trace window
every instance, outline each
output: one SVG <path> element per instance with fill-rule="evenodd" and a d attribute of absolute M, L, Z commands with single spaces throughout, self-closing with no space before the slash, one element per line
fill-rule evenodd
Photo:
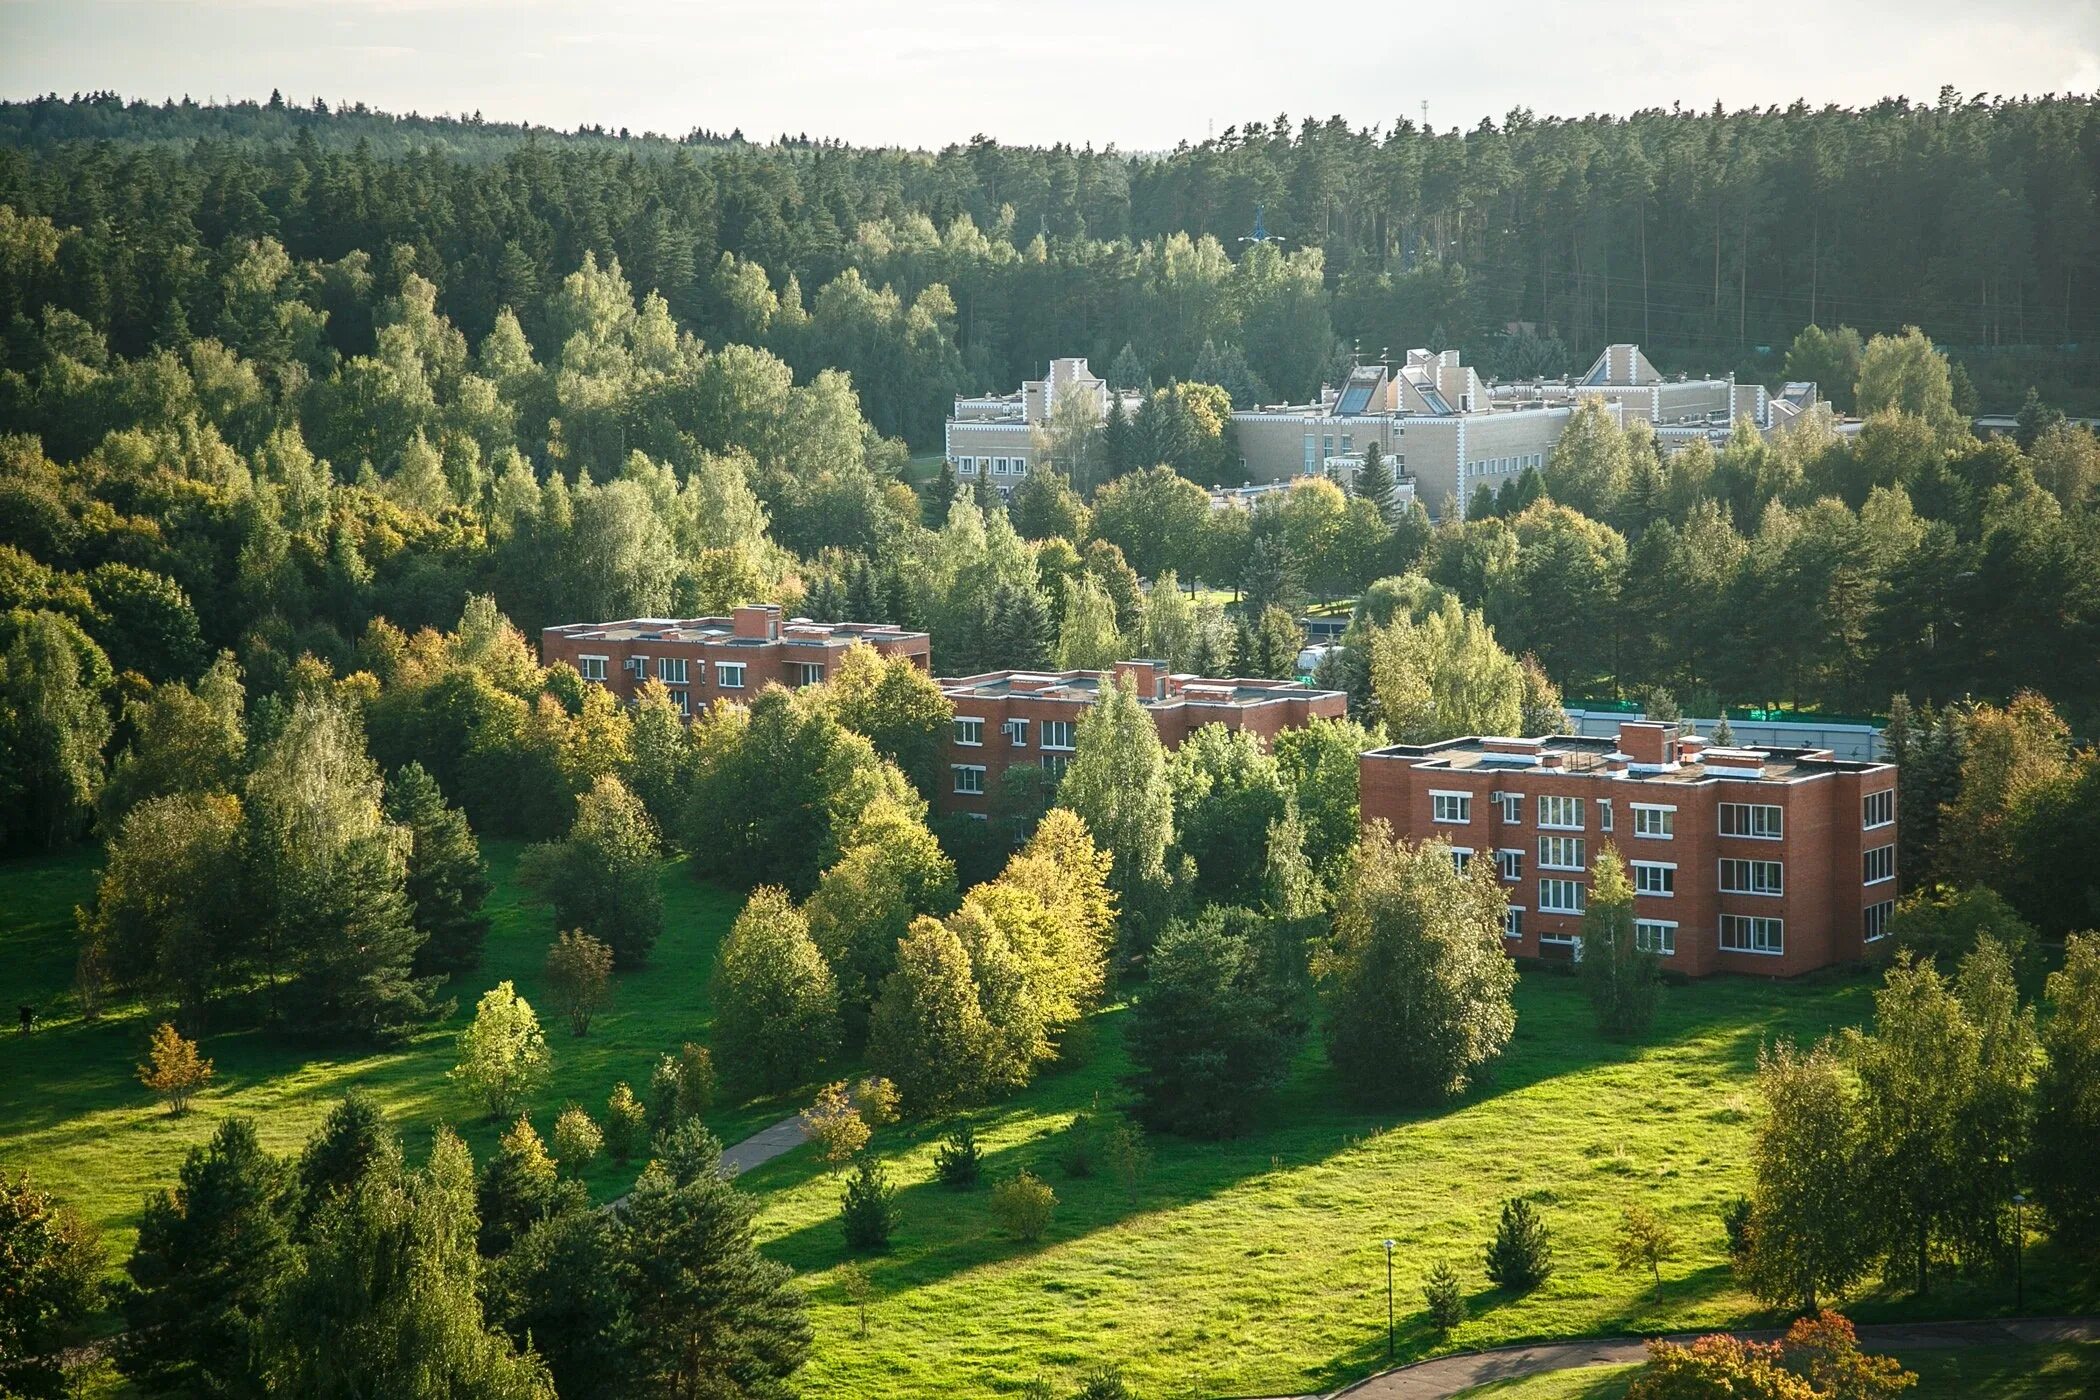
<path fill-rule="evenodd" d="M 669 699 L 681 716 L 689 715 L 690 711 L 689 691 L 682 689 L 668 690 Z"/>
<path fill-rule="evenodd" d="M 1524 851 L 1515 849 L 1501 849 L 1496 852 L 1499 876 L 1502 880 L 1514 882 L 1522 879 Z"/>
<path fill-rule="evenodd" d="M 1891 916 L 1894 909 L 1894 901 L 1883 901 L 1866 907 L 1863 912 L 1863 925 L 1864 941 L 1872 943 L 1888 935 Z"/>
<path fill-rule="evenodd" d="M 1061 779 L 1067 770 L 1071 761 L 1071 755 L 1067 753 L 1044 753 L 1041 762 L 1041 767 L 1055 779 Z"/>
<path fill-rule="evenodd" d="M 1345 456 L 1350 454 L 1353 449 L 1353 438 L 1351 434 L 1343 433 L 1340 439 L 1340 452 Z"/>
<path fill-rule="evenodd" d="M 1675 806 L 1666 806 L 1634 804 L 1632 808 L 1634 835 L 1640 838 L 1673 839 Z"/>
<path fill-rule="evenodd" d="M 1783 953 L 1783 921 L 1776 918 L 1723 914 L 1720 921 L 1719 947 L 1724 951 L 1777 955 Z"/>
<path fill-rule="evenodd" d="M 1895 821 L 1894 800 L 1894 791 L 1891 789 L 1865 794 L 1862 800 L 1863 818 L 1863 828 L 1870 829 L 1890 825 Z"/>
<path fill-rule="evenodd" d="M 1661 956 L 1674 956 L 1677 923 L 1666 921 L 1636 919 L 1634 926 L 1634 941 L 1637 949 Z"/>
<path fill-rule="evenodd" d="M 1720 887 L 1722 893 L 1765 895 L 1777 896 L 1783 894 L 1783 871 L 1781 862 L 1723 858 L 1720 862 Z"/>
<path fill-rule="evenodd" d="M 1613 809 L 1611 801 L 1606 799 L 1599 799 L 1598 804 L 1600 831 L 1610 833 L 1614 830 L 1613 819 Z"/>
<path fill-rule="evenodd" d="M 1511 792 L 1497 792 L 1491 795 L 1491 801 L 1496 805 L 1501 821 L 1512 824 L 1522 824 L 1523 794 Z"/>
<path fill-rule="evenodd" d="M 683 686 L 688 684 L 688 663 L 685 658 L 658 658 L 657 665 L 658 678 L 668 686 Z"/>
<path fill-rule="evenodd" d="M 1452 847 L 1451 852 L 1455 870 L 1460 873 L 1465 873 L 1474 852 L 1469 848 Z"/>
<path fill-rule="evenodd" d="M 650 670 L 650 658 L 643 656 L 630 656 L 623 664 L 623 670 L 634 677 L 638 681 L 646 680 Z"/>
<path fill-rule="evenodd" d="M 972 457 L 963 457 L 958 459 L 958 475 L 975 475 L 977 471 L 976 459 Z"/>
<path fill-rule="evenodd" d="M 1008 460 L 1003 457 L 993 458 L 992 471 L 994 475 L 1007 475 Z"/>
<path fill-rule="evenodd" d="M 1633 881 L 1636 894 L 1664 897 L 1673 897 L 1676 865 L 1672 864 L 1636 861 L 1632 863 Z"/>
<path fill-rule="evenodd" d="M 1025 718 L 1007 719 L 1002 727 L 1011 748 L 1026 748 L 1028 744 L 1029 721 Z"/>
<path fill-rule="evenodd" d="M 1867 850 L 1863 854 L 1863 884 L 1875 884 L 1894 879 L 1894 845 L 1885 845 Z"/>
<path fill-rule="evenodd" d="M 953 722 L 955 744 L 962 746 L 981 746 L 983 738 L 983 719 L 978 717 L 957 717 Z"/>
<path fill-rule="evenodd" d="M 1538 839 L 1540 869 L 1586 870 L 1584 839 L 1575 837 L 1544 836 Z"/>
<path fill-rule="evenodd" d="M 1781 839 L 1784 831 L 1783 809 L 1777 806 L 1739 803 L 1721 803 L 1720 808 L 1720 831 L 1723 836 L 1735 836 L 1762 839 Z"/>
<path fill-rule="evenodd" d="M 717 687 L 724 689 L 742 689 L 745 685 L 745 665 L 741 663 L 719 663 L 715 666 Z"/>
<path fill-rule="evenodd" d="M 1504 925 L 1505 938 L 1520 938 L 1522 934 L 1522 920 L 1523 908 L 1515 906 L 1510 906 L 1505 910 Z"/>
<path fill-rule="evenodd" d="M 950 765 L 954 776 L 954 791 L 959 794 L 980 795 L 985 791 L 985 768 L 980 765 Z"/>
<path fill-rule="evenodd" d="M 1015 457 L 1010 460 L 1010 473 L 1014 475 L 1022 475 L 1026 473 L 1027 466 L 1025 458 Z"/>
<path fill-rule="evenodd" d="M 822 663 L 804 662 L 793 662 L 791 666 L 791 672 L 798 687 L 805 687 L 820 684 L 825 680 L 825 668 Z"/>
<path fill-rule="evenodd" d="M 1064 720 L 1046 720 L 1041 722 L 1041 747 L 1045 749 L 1071 749 L 1073 745 L 1074 722 Z"/>
<path fill-rule="evenodd" d="M 607 658 L 603 656 L 579 656 L 577 662 L 578 672 L 582 678 L 589 681 L 604 682 L 607 677 Z"/>
<path fill-rule="evenodd" d="M 1465 824 L 1470 822 L 1470 812 L 1471 794 L 1459 792 L 1432 792 L 1432 818 L 1436 823 Z"/>
<path fill-rule="evenodd" d="M 1539 896 L 1538 905 L 1540 912 L 1580 915 L 1584 912 L 1585 896 L 1583 885 L 1577 881 L 1561 879 L 1540 879 L 1539 884 Z"/>
<path fill-rule="evenodd" d="M 1580 829 L 1584 824 L 1583 799 L 1579 798 L 1556 796 L 1541 796 L 1538 800 L 1538 825 L 1543 828 Z"/>

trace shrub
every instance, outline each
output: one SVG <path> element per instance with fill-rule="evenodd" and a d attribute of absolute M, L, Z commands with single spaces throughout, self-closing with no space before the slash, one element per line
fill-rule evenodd
<path fill-rule="evenodd" d="M 1655 1212 L 1645 1205 L 1636 1205 L 1625 1209 L 1615 1241 L 1614 1250 L 1617 1267 L 1622 1271 L 1643 1267 L 1649 1268 L 1655 1284 L 1660 1282 L 1660 1263 L 1675 1256 L 1678 1246 L 1677 1237 L 1672 1227 Z"/>
<path fill-rule="evenodd" d="M 1738 1266 L 1748 1257 L 1750 1246 L 1749 1228 L 1752 1211 L 1751 1200 L 1745 1195 L 1739 1194 L 1721 1206 L 1720 1212 L 1728 1253 L 1732 1262 Z"/>
<path fill-rule="evenodd" d="M 1047 1228 L 1058 1199 L 1050 1186 L 1032 1173 L 1023 1169 L 1015 1176 L 999 1183 L 993 1190 L 990 1201 L 993 1216 L 1000 1226 L 1024 1242 L 1033 1243 L 1039 1240 Z"/>
<path fill-rule="evenodd" d="M 934 1155 L 935 1178 L 952 1190 L 965 1191 L 972 1190 L 981 1178 L 983 1155 L 976 1143 L 972 1126 L 965 1122 L 941 1145 L 936 1148 Z"/>
<path fill-rule="evenodd" d="M 876 1159 L 864 1157 L 848 1181 L 842 1196 L 841 1222 L 848 1248 L 867 1251 L 886 1248 L 897 1220 L 894 1188 L 889 1185 L 885 1169 Z"/>
<path fill-rule="evenodd" d="M 1073 1400 L 1134 1400 L 1133 1393 L 1119 1369 L 1113 1366 L 1106 1366 L 1089 1371 L 1082 1376 Z"/>
<path fill-rule="evenodd" d="M 649 1102 L 649 1124 L 653 1134 L 661 1135 L 698 1116 L 712 1103 L 716 1082 L 710 1051 L 687 1041 L 677 1056 L 663 1055 L 651 1075 Z"/>
<path fill-rule="evenodd" d="M 871 1129 L 878 1129 L 897 1122 L 899 1118 L 900 1093 L 896 1085 L 889 1079 L 879 1076 L 866 1076 L 857 1082 L 853 1091 L 853 1098 L 864 1120 Z"/>
<path fill-rule="evenodd" d="M 646 1125 L 646 1108 L 623 1080 L 617 1084 L 608 1099 L 603 1130 L 604 1146 L 614 1163 L 625 1166 L 641 1145 Z"/>
<path fill-rule="evenodd" d="M 1095 1125 L 1089 1115 L 1081 1113 L 1075 1115 L 1060 1139 L 1058 1151 L 1059 1164 L 1066 1177 L 1083 1178 L 1093 1175 L 1097 1145 Z"/>
<path fill-rule="evenodd" d="M 609 945 L 579 930 L 561 933 L 547 953 L 542 976 L 556 1005 L 568 1016 L 573 1036 L 585 1036 L 593 1016 L 609 999 L 613 952 Z"/>
<path fill-rule="evenodd" d="M 552 1146 L 561 1172 L 570 1177 L 580 1176 L 603 1147 L 604 1138 L 600 1128 L 580 1106 L 570 1103 L 557 1118 L 553 1130 Z"/>
<path fill-rule="evenodd" d="M 1543 1221 L 1529 1202 L 1521 1197 L 1508 1200 L 1503 1207 L 1496 1235 L 1486 1252 L 1486 1274 L 1499 1287 L 1516 1292 L 1528 1291 L 1543 1284 L 1551 1275 L 1553 1263 L 1549 1234 Z"/>
<path fill-rule="evenodd" d="M 812 1106 L 801 1113 L 800 1120 L 807 1137 L 819 1144 L 825 1161 L 835 1166 L 849 1160 L 866 1146 L 871 1136 L 870 1128 L 846 1093 L 844 1082 L 840 1081 L 824 1086 L 819 1092 Z"/>
<path fill-rule="evenodd" d="M 171 1115 L 179 1115 L 187 1111 L 191 1098 L 210 1081 L 214 1073 L 212 1062 L 198 1057 L 196 1042 L 184 1039 L 170 1023 L 162 1023 L 153 1034 L 148 1063 L 139 1066 L 139 1078 L 144 1085 L 164 1100 Z"/>
<path fill-rule="evenodd" d="M 1102 1152 L 1112 1173 L 1134 1203 L 1138 1187 L 1150 1168 L 1153 1154 L 1141 1127 L 1135 1123 L 1125 1120 L 1115 1124 L 1103 1137 Z"/>
<path fill-rule="evenodd" d="M 1457 1275 L 1447 1262 L 1440 1259 L 1433 1264 L 1426 1277 L 1423 1288 L 1428 1316 L 1432 1326 L 1440 1333 L 1448 1333 L 1462 1323 L 1466 1316 L 1466 1305 Z"/>

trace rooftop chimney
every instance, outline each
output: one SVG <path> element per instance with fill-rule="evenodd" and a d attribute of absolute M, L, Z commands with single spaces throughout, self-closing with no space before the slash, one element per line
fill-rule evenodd
<path fill-rule="evenodd" d="M 733 635 L 742 638 L 777 639 L 781 612 L 780 606 L 773 604 L 738 605 L 733 612 Z"/>

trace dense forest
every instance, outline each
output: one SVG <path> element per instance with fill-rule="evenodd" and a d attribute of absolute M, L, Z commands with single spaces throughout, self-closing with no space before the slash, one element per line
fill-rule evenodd
<path fill-rule="evenodd" d="M 851 370 L 875 426 L 918 443 L 934 441 L 949 392 L 1010 385 L 1054 355 L 1091 354 L 1105 367 L 1125 344 L 1151 378 L 1189 377 L 1206 342 L 1244 355 L 1263 394 L 1306 396 L 1345 354 L 1435 342 L 1466 347 L 1491 372 L 1576 369 L 1605 342 L 1643 342 L 1668 367 L 1778 377 L 1778 354 L 1803 325 L 1918 326 L 1965 359 L 1989 409 L 2010 412 L 2030 383 L 2061 404 L 2091 393 L 2100 327 L 2100 111 L 2089 98 L 1965 101 L 1949 90 L 1935 103 L 1551 119 L 1520 110 L 1462 133 L 1275 117 L 1157 156 L 973 142 L 931 154 L 786 141 L 763 146 L 698 131 L 682 141 L 270 104 L 154 106 L 103 95 L 0 106 L 0 203 L 61 231 L 48 261 L 12 249 L 0 279 L 0 316 L 49 302 L 80 314 L 128 356 L 163 341 L 175 319 L 203 331 L 217 314 L 215 283 L 246 241 L 274 237 L 295 260 L 328 266 L 406 246 L 459 330 L 478 342 L 511 305 L 539 344 L 532 308 L 590 253 L 663 296 L 672 319 L 709 342 L 765 343 L 806 374 L 825 364 Z M 322 343 L 343 356 L 369 352 L 372 330 L 337 275 Z M 944 342 L 901 356 L 893 343 L 923 322 Z M 714 275 L 727 254 L 748 273 L 737 296 Z M 1277 243 L 1244 244 L 1258 214 Z M 1502 340 L 1513 322 L 1538 329 L 1538 339 Z"/>

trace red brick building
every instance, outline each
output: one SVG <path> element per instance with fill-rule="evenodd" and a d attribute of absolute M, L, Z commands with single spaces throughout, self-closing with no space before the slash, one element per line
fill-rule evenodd
<path fill-rule="evenodd" d="M 1665 969 L 1695 978 L 1723 971 L 1786 976 L 1861 958 L 1886 931 L 1896 892 L 1895 766 L 1836 759 L 1825 749 L 1718 749 L 1665 723 L 1622 723 L 1618 737 L 1472 738 L 1372 750 L 1359 760 L 1363 820 L 1383 819 L 1404 838 L 1446 840 L 1459 860 L 1495 859 L 1511 901 L 1506 946 L 1513 955 L 1574 957 L 1591 865 L 1606 842 L 1618 849 L 1634 885 L 1637 940 L 1663 957 Z"/>
<path fill-rule="evenodd" d="M 1071 756 L 1079 720 L 1116 676 L 1128 673 L 1165 746 L 1171 751 L 1196 729 L 1210 723 L 1255 734 L 1265 745 L 1284 730 L 1304 726 L 1312 717 L 1341 718 L 1347 713 L 1345 693 L 1313 690 L 1294 681 L 1243 678 L 1209 679 L 1169 672 L 1165 661 L 1140 660 L 1117 663 L 1112 671 L 996 672 L 939 682 L 956 712 L 947 748 L 950 777 L 938 796 L 941 810 L 987 815 L 1003 774 L 1017 764 L 1036 765 L 1061 775 Z"/>
<path fill-rule="evenodd" d="M 663 680 L 676 704 L 689 715 L 718 698 L 747 702 L 771 682 L 794 688 L 824 681 L 848 645 L 863 641 L 883 654 L 908 656 L 921 669 L 929 669 L 929 634 L 905 631 L 889 624 L 815 623 L 799 618 L 783 622 L 777 604 L 739 606 L 731 616 L 687 619 L 633 619 L 604 623 L 574 623 L 545 628 L 542 635 L 542 664 L 566 661 L 588 680 L 604 685 L 622 700 L 633 700 L 648 677 Z"/>

